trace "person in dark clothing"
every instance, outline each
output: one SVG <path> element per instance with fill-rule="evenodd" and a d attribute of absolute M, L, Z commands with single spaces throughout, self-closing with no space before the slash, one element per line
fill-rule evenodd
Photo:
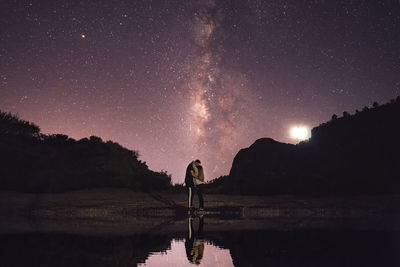
<path fill-rule="evenodd" d="M 193 226 L 193 222 L 194 218 L 191 216 L 189 216 L 188 223 L 188 232 L 187 237 L 185 240 L 185 247 L 187 259 L 188 259 L 190 263 L 199 264 L 200 264 L 204 254 L 204 243 L 203 228 L 204 220 L 202 216 L 200 216 L 199 220 L 199 224 L 197 232 L 194 232 Z"/>
<path fill-rule="evenodd" d="M 199 210 L 204 210 L 204 201 L 202 191 L 202 187 L 201 187 L 204 182 L 204 172 L 200 160 L 196 160 L 191 162 L 186 169 L 185 184 L 188 189 L 188 203 L 189 213 L 193 211 L 194 210 L 193 205 L 193 198 L 195 193 L 197 193 L 199 201 Z"/>

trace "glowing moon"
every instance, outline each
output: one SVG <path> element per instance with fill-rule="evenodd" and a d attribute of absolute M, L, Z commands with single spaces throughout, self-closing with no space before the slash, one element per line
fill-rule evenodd
<path fill-rule="evenodd" d="M 82 34 L 80 35 L 82 39 L 86 38 L 86 35 L 84 34 Z"/>
<path fill-rule="evenodd" d="M 295 126 L 291 128 L 290 133 L 290 134 L 293 139 L 302 140 L 308 139 L 310 136 L 310 129 L 306 126 Z"/>

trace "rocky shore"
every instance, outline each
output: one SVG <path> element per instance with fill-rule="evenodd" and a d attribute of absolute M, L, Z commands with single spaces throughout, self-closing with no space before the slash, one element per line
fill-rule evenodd
<path fill-rule="evenodd" d="M 33 194 L 10 192 L 0 192 L 0 233 L 37 232 L 66 232 L 99 235 L 110 234 L 110 235 L 143 233 L 154 231 L 178 231 L 185 228 L 187 218 L 186 205 L 187 199 L 185 194 L 171 193 L 144 193 L 121 189 L 97 189 L 54 194 Z M 322 198 L 279 196 L 268 197 L 248 196 L 238 196 L 216 195 L 210 194 L 205 197 L 207 228 L 216 230 L 261 229 L 287 230 L 328 228 L 371 229 L 385 229 L 400 230 L 400 196 L 378 196 L 326 197 Z"/>

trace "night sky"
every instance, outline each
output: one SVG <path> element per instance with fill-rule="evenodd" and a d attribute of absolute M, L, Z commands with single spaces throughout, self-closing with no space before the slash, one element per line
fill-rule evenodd
<path fill-rule="evenodd" d="M 299 1 L 216 1 L 172 1 L 131 0 L 61 1 L 53 0 L 27 1 L 19 0 L 13 1 L 1 0 L 0 5 L 0 110 L 14 113 L 40 126 L 44 133 L 62 133 L 76 139 L 96 135 L 105 140 L 112 140 L 130 149 L 138 150 L 141 158 L 155 171 L 164 170 L 171 174 L 174 182 L 182 182 L 187 164 L 196 157 L 202 160 L 207 180 L 229 173 L 233 158 L 240 149 L 248 146 L 260 137 L 270 137 L 282 142 L 297 143 L 288 135 L 292 126 L 305 125 L 311 128 L 330 119 L 334 113 L 341 115 L 344 110 L 351 113 L 375 102 L 384 103 L 400 94 L 400 1 Z"/>

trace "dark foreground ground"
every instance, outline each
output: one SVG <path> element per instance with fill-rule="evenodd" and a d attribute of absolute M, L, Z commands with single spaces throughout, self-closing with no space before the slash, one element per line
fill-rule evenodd
<path fill-rule="evenodd" d="M 37 232 L 55 232 L 109 235 L 146 233 L 150 231 L 165 232 L 186 229 L 181 226 L 186 224 L 187 216 L 186 210 L 187 198 L 186 194 L 144 193 L 134 192 L 122 189 L 98 189 L 55 194 L 32 194 L 9 192 L 0 193 L 0 233 Z M 205 200 L 208 229 L 219 230 L 248 230 L 261 229 L 282 230 L 347 228 L 360 230 L 375 229 L 383 229 L 400 230 L 400 196 L 318 197 L 301 197 L 279 196 L 269 197 L 247 196 L 205 195 Z"/>
<path fill-rule="evenodd" d="M 0 193 L 0 266 L 136 266 L 146 262 L 152 255 L 166 255 L 172 248 L 172 242 L 188 242 L 189 221 L 193 220 L 193 232 L 199 235 L 200 221 L 205 222 L 202 236 L 207 244 L 229 250 L 229 254 L 212 254 L 212 258 L 230 260 L 234 266 L 329 266 L 380 266 L 400 266 L 400 196 L 373 196 L 314 198 L 282 196 L 270 197 L 205 195 L 207 212 L 203 217 L 189 218 L 186 212 L 186 194 L 139 193 L 126 190 L 99 189 L 58 194 L 48 194 Z M 161 259 L 156 266 L 179 266 L 188 261 L 183 244 L 181 250 L 175 252 L 174 264 Z M 217 250 L 208 248 L 203 252 L 208 256 Z M 232 264 L 224 263 L 217 266 L 232 266 Z"/>

